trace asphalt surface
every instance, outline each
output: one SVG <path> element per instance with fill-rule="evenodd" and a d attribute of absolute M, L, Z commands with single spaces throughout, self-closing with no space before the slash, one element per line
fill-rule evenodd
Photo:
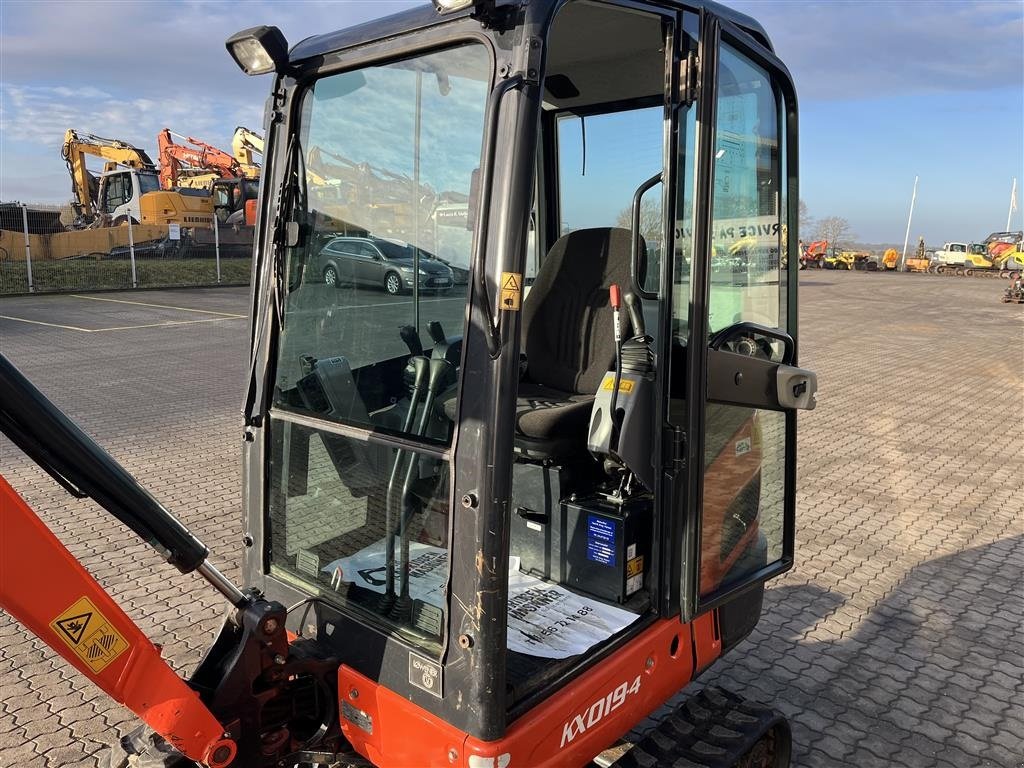
<path fill-rule="evenodd" d="M 819 409 L 800 417 L 797 567 L 770 585 L 763 618 L 751 637 L 703 677 L 783 710 L 793 722 L 796 766 L 915 766 L 1015 768 L 1024 761 L 1024 517 L 1021 415 L 1024 404 L 1024 307 L 999 303 L 1004 282 L 911 275 L 805 272 L 801 301 L 801 364 L 819 372 Z M 228 576 L 238 579 L 241 544 L 240 408 L 245 374 L 248 294 L 244 288 L 8 298 L 0 300 L 0 349 L 193 529 Z M 180 575 L 94 504 L 68 496 L 8 443 L 0 441 L 1 472 L 184 675 L 195 665 L 219 623 L 224 603 L 197 577 Z M 0 615 L 0 767 L 91 766 L 102 744 L 134 727 L 136 721 L 6 615 Z M 404 299 L 374 295 L 372 312 L 405 313 Z M 438 318 L 456 333 L 459 312 L 443 312 L 460 304 L 435 297 Z"/>

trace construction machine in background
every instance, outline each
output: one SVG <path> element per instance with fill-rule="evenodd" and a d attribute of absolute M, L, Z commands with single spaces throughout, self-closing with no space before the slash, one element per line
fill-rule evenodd
<path fill-rule="evenodd" d="M 213 181 L 223 178 L 233 179 L 241 176 L 241 169 L 237 160 L 230 154 L 196 138 L 183 136 L 165 128 L 160 131 L 157 138 L 160 167 L 159 174 L 161 186 L 166 189 L 184 188 L 208 190 Z M 177 137 L 187 142 L 189 146 L 176 143 L 173 137 Z"/>
<path fill-rule="evenodd" d="M 1015 278 L 1024 270 L 1024 256 L 1020 233 L 994 233 L 983 243 L 946 243 L 935 255 L 932 271 L 941 274 L 972 277 Z"/>
<path fill-rule="evenodd" d="M 164 128 L 157 136 L 160 161 L 160 178 L 162 186 L 167 189 L 185 189 L 196 190 L 211 197 L 213 211 L 219 222 L 235 225 L 245 224 L 250 226 L 255 223 L 255 202 L 258 196 L 259 167 L 250 161 L 244 163 L 231 154 L 197 138 L 181 135 Z M 188 145 L 175 143 L 174 137 L 184 140 Z M 247 129 L 238 128 L 236 132 Z"/>
<path fill-rule="evenodd" d="M 1019 273 L 1016 277 L 1011 279 L 1011 284 L 1005 291 L 1001 301 L 1004 303 L 1024 304 L 1024 280 Z"/>
<path fill-rule="evenodd" d="M 825 259 L 829 252 L 830 243 L 826 240 L 811 242 L 804 250 L 800 257 L 800 269 L 805 269 L 811 267 L 823 268 L 825 265 Z"/>
<path fill-rule="evenodd" d="M 66 161 L 72 181 L 74 219 L 71 229 L 102 226 L 116 226 L 129 223 L 210 227 L 213 213 L 208 197 L 189 195 L 161 189 L 157 167 L 145 151 L 121 140 L 105 138 L 68 129 L 62 147 L 62 156 Z M 87 157 L 97 157 L 104 161 L 103 173 L 97 177 L 87 169 Z"/>
<path fill-rule="evenodd" d="M 868 251 L 842 251 L 825 257 L 823 261 L 823 267 L 830 269 L 839 269 L 865 271 L 878 271 L 878 263 Z"/>
<path fill-rule="evenodd" d="M 232 149 L 234 157 L 239 164 L 243 176 L 252 179 L 259 179 L 261 168 L 260 164 L 256 159 L 257 155 L 262 157 L 264 150 L 264 140 L 262 135 L 244 126 L 237 126 L 233 134 L 232 141 Z"/>
<path fill-rule="evenodd" d="M 618 766 L 787 766 L 792 742 L 787 721 L 773 710 L 718 688 L 705 688 L 655 724 L 644 719 L 748 637 L 760 618 L 766 582 L 793 567 L 795 545 L 797 412 L 815 405 L 816 377 L 798 366 L 796 261 L 797 179 L 797 105 L 791 78 L 757 21 L 711 2 L 440 0 L 435 4 L 289 46 L 275 27 L 252 28 L 229 38 L 228 49 L 244 72 L 273 75 L 254 273 L 248 384 L 244 404 L 244 590 L 211 565 L 207 548 L 0 355 L 0 429 L 65 488 L 94 499 L 181 571 L 200 573 L 231 605 L 222 630 L 186 683 L 160 658 L 160 653 L 6 483 L 0 483 L 5 525 L 0 544 L 0 603 L 101 689 L 139 714 L 149 728 L 117 742 L 114 763 L 202 764 L 214 768 L 347 765 L 501 768 L 581 766 L 618 744 Z M 408 300 L 372 288 L 302 279 L 333 227 L 311 188 L 306 145 L 317 144 L 408 183 L 380 186 L 367 175 L 332 203 L 375 238 L 393 220 L 395 203 L 409 208 Z M 559 134 L 579 118 L 614 121 L 631 109 L 624 138 L 663 145 L 638 172 L 609 178 L 602 191 L 612 212 L 632 203 L 632 222 L 561 232 L 566 206 L 591 204 L 593 191 Z M 420 193 L 425 185 L 463 195 L 469 207 L 454 220 L 467 236 L 449 241 L 470 266 L 470 288 L 458 296 L 424 299 L 438 273 L 419 263 L 440 222 Z M 670 213 L 654 225 L 669 257 L 650 265 L 639 223 L 645 194 Z M 754 221 L 765 234 L 728 270 L 713 270 L 711 257 L 745 236 L 730 220 Z M 618 142 L 588 151 L 588 163 L 622 167 Z M 725 164 L 716 160 L 737 144 L 751 149 Z M 538 264 L 528 294 L 522 275 Z M 645 721 L 635 742 L 621 739 Z"/>

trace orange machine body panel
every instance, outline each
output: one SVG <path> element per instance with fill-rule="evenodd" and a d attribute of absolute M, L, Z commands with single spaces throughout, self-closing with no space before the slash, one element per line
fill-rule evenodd
<path fill-rule="evenodd" d="M 697 668 L 705 668 L 722 653 L 712 612 L 684 625 L 676 619 L 659 620 L 618 651 L 590 669 L 511 724 L 503 738 L 492 743 L 476 740 L 411 702 L 342 664 L 339 670 L 339 692 L 342 730 L 355 749 L 382 768 L 403 768 L 410 765 L 476 768 L 530 768 L 582 766 L 617 740 L 694 678 Z"/>
<path fill-rule="evenodd" d="M 2 476 L 0 476 L 0 606 L 115 700 L 131 710 L 187 757 L 211 766 L 227 766 L 235 756 L 237 746 L 225 736 L 224 729 L 195 692 L 167 665 L 154 645 L 53 534 Z"/>

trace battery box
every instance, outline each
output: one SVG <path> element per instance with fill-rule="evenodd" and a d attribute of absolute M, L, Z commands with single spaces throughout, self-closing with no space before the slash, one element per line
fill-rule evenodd
<path fill-rule="evenodd" d="M 624 603 L 645 585 L 650 563 L 652 501 L 650 497 L 631 498 L 618 504 L 596 496 L 562 501 L 551 514 L 540 514 L 522 507 L 515 509 L 512 518 L 511 553 L 520 557 L 521 570 L 611 602 Z"/>

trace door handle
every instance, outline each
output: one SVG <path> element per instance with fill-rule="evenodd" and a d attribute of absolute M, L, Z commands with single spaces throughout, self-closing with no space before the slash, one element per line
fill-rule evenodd
<path fill-rule="evenodd" d="M 816 405 L 817 381 L 816 373 L 805 369 L 779 364 L 776 373 L 776 395 L 780 406 L 787 409 L 813 410 Z"/>

